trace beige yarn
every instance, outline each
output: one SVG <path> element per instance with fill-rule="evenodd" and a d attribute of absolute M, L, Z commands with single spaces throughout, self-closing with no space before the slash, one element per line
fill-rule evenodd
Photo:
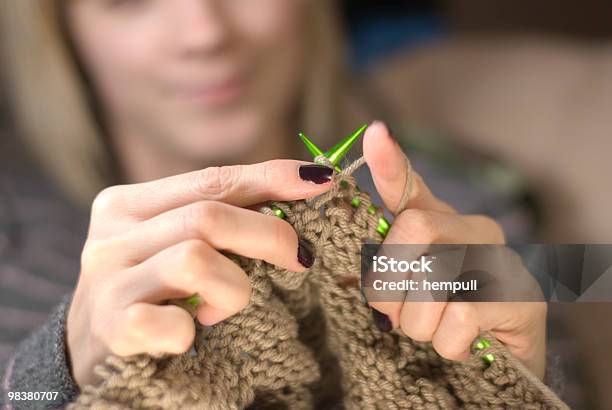
<path fill-rule="evenodd" d="M 382 238 L 376 229 L 382 210 L 371 216 L 366 210 L 371 203 L 368 195 L 357 190 L 351 173 L 364 162 L 359 159 L 338 176 L 329 192 L 311 200 L 277 204 L 299 235 L 314 244 L 316 255 L 315 264 L 305 273 L 289 272 L 264 262 L 230 255 L 249 274 L 253 289 L 250 305 L 243 311 L 212 327 L 198 326 L 194 346 L 198 355 L 109 357 L 94 370 L 103 382 L 85 387 L 68 410 L 97 409 L 331 409 L 500 409 L 504 408 L 547 409 L 568 407 L 489 335 L 491 347 L 475 353 L 465 362 L 454 362 L 441 358 L 429 344 L 413 341 L 396 330 L 388 333 L 381 332 L 372 322 L 372 312 L 360 293 L 360 246 L 365 241 L 381 242 Z M 486 353 L 494 353 L 495 359 L 489 366 L 480 359 Z M 361 205 L 355 209 L 349 202 L 356 196 L 361 199 Z"/>

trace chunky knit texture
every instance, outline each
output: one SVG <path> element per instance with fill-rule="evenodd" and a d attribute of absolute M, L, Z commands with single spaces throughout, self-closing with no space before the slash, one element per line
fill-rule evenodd
<path fill-rule="evenodd" d="M 290 272 L 261 261 L 230 255 L 250 276 L 253 289 L 250 305 L 243 311 L 212 327 L 198 326 L 194 346 L 197 354 L 153 356 L 109 357 L 94 370 L 103 382 L 84 388 L 69 410 L 94 409 L 301 409 L 437 409 L 458 408 L 477 409 L 506 408 L 537 409 L 568 408 L 556 396 L 490 335 L 491 347 L 473 353 L 466 362 L 454 362 L 441 358 L 429 343 L 416 342 L 394 330 L 388 333 L 381 332 L 373 323 L 371 310 L 363 298 L 360 289 L 360 246 L 365 241 L 379 243 L 383 239 L 376 229 L 381 210 L 372 215 L 366 210 L 371 204 L 369 196 L 357 189 L 351 173 L 364 162 L 360 159 L 337 176 L 330 191 L 314 199 L 289 203 L 274 203 L 286 213 L 286 219 L 300 235 L 314 245 L 316 256 L 314 265 L 304 273 Z M 480 359 L 489 352 L 496 356 L 490 366 Z M 350 202 L 356 196 L 362 200 L 358 207 L 351 206 Z M 173 301 L 189 310 L 194 316 L 194 309 L 180 301 Z M 262 208 L 263 212 L 272 214 L 271 208 Z"/>

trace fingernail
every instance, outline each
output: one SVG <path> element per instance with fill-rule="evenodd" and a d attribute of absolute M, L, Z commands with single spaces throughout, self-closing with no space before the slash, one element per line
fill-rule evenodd
<path fill-rule="evenodd" d="M 385 122 L 381 120 L 376 120 L 371 124 L 373 125 L 377 125 L 381 127 L 385 130 L 391 139 L 392 141 L 397 142 L 394 132 L 390 126 Z"/>
<path fill-rule="evenodd" d="M 307 268 L 309 268 L 313 265 L 314 261 L 314 253 L 311 245 L 305 240 L 300 238 L 298 242 L 298 253 L 297 257 L 300 264 Z"/>
<path fill-rule="evenodd" d="M 397 144 L 399 144 L 398 143 L 397 139 L 393 130 L 390 126 L 385 123 L 383 123 L 385 127 L 387 130 L 388 134 L 392 140 L 393 141 Z"/>
<path fill-rule="evenodd" d="M 388 332 L 392 330 L 392 324 L 388 316 L 380 312 L 375 309 L 372 309 L 373 316 L 374 322 L 379 329 L 383 332 Z"/>
<path fill-rule="evenodd" d="M 322 184 L 331 181 L 334 169 L 323 165 L 313 164 L 309 164 L 300 166 L 299 171 L 299 175 L 302 180 L 312 182 L 316 184 Z"/>

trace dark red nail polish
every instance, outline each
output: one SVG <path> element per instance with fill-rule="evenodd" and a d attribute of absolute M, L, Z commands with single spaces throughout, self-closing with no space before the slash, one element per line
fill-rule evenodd
<path fill-rule="evenodd" d="M 331 181 L 334 170 L 331 168 L 324 165 L 313 164 L 309 164 L 300 166 L 299 171 L 299 175 L 301 179 L 307 181 L 312 182 L 318 184 L 322 184 Z"/>
<path fill-rule="evenodd" d="M 305 240 L 300 238 L 298 245 L 298 252 L 297 256 L 299 263 L 303 265 L 304 267 L 309 268 L 313 265 L 314 261 L 314 254 L 312 246 Z"/>
<path fill-rule="evenodd" d="M 384 314 L 380 312 L 375 309 L 372 309 L 373 316 L 374 322 L 379 329 L 383 332 L 388 332 L 392 330 L 392 325 L 390 320 L 387 315 Z"/>

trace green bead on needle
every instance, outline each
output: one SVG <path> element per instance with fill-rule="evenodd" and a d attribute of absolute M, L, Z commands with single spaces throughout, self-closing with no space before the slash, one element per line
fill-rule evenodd
<path fill-rule="evenodd" d="M 365 124 L 350 135 L 345 138 L 327 151 L 323 152 L 313 141 L 301 132 L 298 134 L 301 139 L 315 159 L 321 155 L 323 155 L 328 159 L 338 172 L 342 171 L 338 164 L 343 159 L 350 149 L 367 128 L 367 124 Z M 384 237 L 389 232 L 390 224 L 384 216 L 380 216 L 377 231 Z M 361 200 L 356 197 L 351 200 L 351 205 L 355 207 L 359 207 Z M 368 209 L 369 214 L 373 214 L 377 211 L 377 207 L 371 205 Z"/>
<path fill-rule="evenodd" d="M 282 219 L 284 219 L 286 215 L 284 211 L 276 206 L 272 204 L 271 208 L 276 216 Z"/>
<path fill-rule="evenodd" d="M 473 346 L 474 351 L 475 350 L 483 350 L 492 346 L 489 340 L 485 338 L 481 338 L 476 341 Z M 489 365 L 495 360 L 495 356 L 490 353 L 488 353 L 482 356 L 482 361 L 488 365 Z"/>
<path fill-rule="evenodd" d="M 202 298 L 197 293 L 187 298 L 186 301 L 188 304 L 195 308 L 202 302 Z"/>
<path fill-rule="evenodd" d="M 485 348 L 489 348 L 491 345 L 488 339 L 484 338 L 481 338 L 476 341 L 473 346 L 475 350 L 484 350 Z"/>
<path fill-rule="evenodd" d="M 488 365 L 491 365 L 494 360 L 495 360 L 495 356 L 494 355 L 489 353 L 490 354 L 485 354 L 482 358 L 483 362 Z"/>

